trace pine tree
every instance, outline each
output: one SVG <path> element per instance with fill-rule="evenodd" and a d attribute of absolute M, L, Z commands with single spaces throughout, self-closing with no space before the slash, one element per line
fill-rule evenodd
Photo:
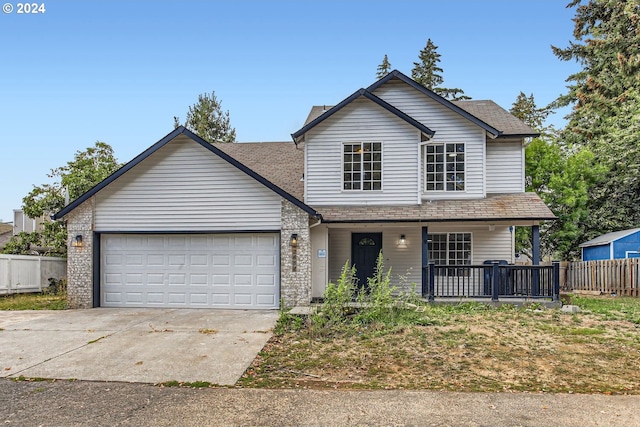
<path fill-rule="evenodd" d="M 197 103 L 189 107 L 184 126 L 202 138 L 211 143 L 222 142 L 235 142 L 236 135 L 235 129 L 230 126 L 230 116 L 228 111 L 222 112 L 221 103 L 216 97 L 214 91 L 210 95 L 206 93 L 199 95 Z M 179 125 L 179 118 L 174 116 L 174 126 Z"/>
<path fill-rule="evenodd" d="M 385 53 L 382 63 L 377 67 L 377 71 L 376 75 L 377 79 L 380 79 L 387 75 L 392 69 L 387 55 Z"/>
<path fill-rule="evenodd" d="M 533 129 L 539 132 L 544 132 L 545 130 L 544 123 L 548 116 L 553 113 L 552 109 L 549 106 L 541 108 L 537 107 L 533 94 L 527 97 L 522 90 L 517 97 L 510 110 L 511 114 L 518 118 Z"/>
<path fill-rule="evenodd" d="M 429 38 L 425 47 L 419 52 L 419 62 L 414 62 L 414 67 L 412 70 L 412 79 L 428 89 L 450 100 L 455 100 L 470 99 L 470 97 L 464 95 L 463 90 L 458 88 L 444 88 L 440 86 L 444 81 L 442 75 L 443 69 L 438 66 L 441 56 L 437 51 L 438 47 Z"/>

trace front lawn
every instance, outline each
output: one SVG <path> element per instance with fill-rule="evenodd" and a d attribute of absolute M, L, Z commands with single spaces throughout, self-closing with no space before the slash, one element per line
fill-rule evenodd
<path fill-rule="evenodd" d="M 67 307 L 65 294 L 12 294 L 10 295 L 0 296 L 0 310 L 63 310 Z"/>
<path fill-rule="evenodd" d="M 429 305 L 408 310 L 395 307 L 388 309 L 396 311 L 393 322 L 362 322 L 350 320 L 328 327 L 318 327 L 313 317 L 304 320 L 283 313 L 274 335 L 237 384 L 244 387 L 333 388 L 356 389 L 415 389 L 492 392 L 497 391 L 640 394 L 640 299 L 607 297 L 591 298 L 572 296 L 572 303 L 583 308 L 579 314 L 565 314 L 557 310 L 539 310 L 535 305 L 524 308 L 505 306 L 497 308 L 475 303 L 467 303 L 454 306 Z"/>

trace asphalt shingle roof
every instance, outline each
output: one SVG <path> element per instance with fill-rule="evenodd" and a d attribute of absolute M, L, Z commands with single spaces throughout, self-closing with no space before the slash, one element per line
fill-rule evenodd
<path fill-rule="evenodd" d="M 313 206 L 322 216 L 324 222 L 367 222 L 390 221 L 406 222 L 423 221 L 456 221 L 527 220 L 549 220 L 557 218 L 535 193 L 517 193 L 515 194 L 491 195 L 483 199 L 455 200 L 441 200 L 424 202 L 420 205 L 400 206 Z"/>
<path fill-rule="evenodd" d="M 214 146 L 245 165 L 272 183 L 301 201 L 304 201 L 304 184 L 302 180 L 304 172 L 304 144 L 296 145 L 292 142 L 264 142 L 262 143 L 219 143 Z"/>

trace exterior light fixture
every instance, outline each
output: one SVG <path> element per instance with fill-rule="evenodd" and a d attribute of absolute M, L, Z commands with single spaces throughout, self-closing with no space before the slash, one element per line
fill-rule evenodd
<path fill-rule="evenodd" d="M 72 246 L 75 247 L 82 247 L 83 245 L 83 239 L 82 235 L 76 235 L 74 240 L 72 242 Z"/>
<path fill-rule="evenodd" d="M 298 234 L 295 234 L 295 233 L 291 235 L 290 241 L 291 247 L 297 247 L 298 243 Z"/>
<path fill-rule="evenodd" d="M 400 237 L 399 244 L 401 245 L 405 245 L 406 243 L 406 237 L 403 233 Z"/>

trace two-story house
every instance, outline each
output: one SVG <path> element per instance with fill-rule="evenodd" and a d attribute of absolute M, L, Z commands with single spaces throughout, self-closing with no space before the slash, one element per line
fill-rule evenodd
<path fill-rule="evenodd" d="M 445 266 L 437 275 L 447 277 L 443 295 L 455 294 L 456 278 L 465 277 L 466 295 L 486 294 L 486 278 L 460 266 L 478 265 L 488 260 L 514 261 L 514 229 L 521 226 L 533 228 L 534 263 L 538 263 L 538 223 L 555 217 L 536 194 L 524 192 L 524 143 L 537 133 L 491 101 L 448 101 L 395 70 L 366 89 L 361 89 L 334 106 L 313 107 L 304 127 L 292 134 L 294 143 L 210 144 L 180 126 L 53 217 L 67 222 L 69 233 L 68 272 L 70 306 L 272 308 L 306 304 L 322 295 L 327 283 L 336 279 L 346 261 L 356 266 L 359 283 L 364 284 L 373 271 L 377 256 L 382 252 L 386 268 L 392 268 L 394 285 L 427 287 L 427 263 Z"/>

